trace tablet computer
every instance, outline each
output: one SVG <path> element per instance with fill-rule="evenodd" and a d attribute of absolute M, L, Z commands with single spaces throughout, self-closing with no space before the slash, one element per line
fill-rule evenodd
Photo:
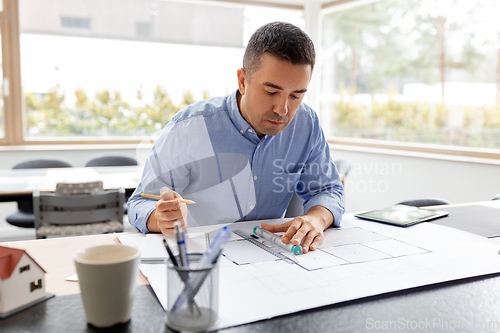
<path fill-rule="evenodd" d="M 395 205 L 390 207 L 378 210 L 375 210 L 357 214 L 354 215 L 359 218 L 404 227 L 446 216 L 450 213 L 444 211 L 440 211 L 404 205 Z"/>

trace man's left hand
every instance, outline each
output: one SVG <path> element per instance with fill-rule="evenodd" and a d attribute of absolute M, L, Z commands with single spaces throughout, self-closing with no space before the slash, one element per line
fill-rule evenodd
<path fill-rule="evenodd" d="M 333 216 L 329 210 L 321 206 L 315 206 L 308 211 L 305 215 L 296 217 L 292 220 L 279 225 L 275 225 L 264 223 L 260 224 L 262 228 L 271 232 L 285 232 L 281 239 L 284 244 L 286 244 L 291 241 L 293 245 L 302 245 L 302 249 L 303 253 L 316 250 L 323 241 L 323 231 L 333 223 Z"/>

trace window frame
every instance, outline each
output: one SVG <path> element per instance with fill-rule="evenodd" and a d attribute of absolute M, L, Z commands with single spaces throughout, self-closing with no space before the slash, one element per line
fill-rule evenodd
<path fill-rule="evenodd" d="M 8 82 L 8 94 L 3 96 L 4 102 L 4 137 L 0 139 L 0 144 L 9 145 L 21 144 L 23 139 L 22 134 L 22 105 L 20 79 L 19 23 L 18 12 L 18 0 L 3 0 L 3 10 L 0 14 L 0 23 L 2 38 L 2 45 L 3 83 Z"/>
<path fill-rule="evenodd" d="M 23 99 L 21 83 L 20 50 L 19 5 L 19 0 L 3 0 L 3 10 L 0 14 L 0 25 L 2 37 L 2 48 L 3 80 L 7 79 L 9 83 L 8 96 L 4 96 L 4 137 L 0 139 L 0 145 L 11 146 L 44 145 L 84 145 L 107 144 L 137 144 L 145 139 L 141 137 L 79 137 L 75 138 L 63 137 L 28 139 L 24 137 L 23 120 Z M 378 148 L 399 151 L 416 152 L 489 159 L 500 160 L 500 150 L 425 144 L 415 143 L 391 142 L 363 139 L 355 139 L 340 137 L 328 137 L 328 143 L 369 148 Z M 286 4 L 269 0 L 265 1 L 231 0 L 219 0 L 214 2 L 234 3 L 236 5 L 256 5 L 283 8 L 303 9 L 305 19 L 313 17 L 307 13 L 309 5 Z M 378 0 L 336 0 L 320 4 L 320 14 L 316 19 L 321 20 L 322 15 L 333 10 L 340 10 L 344 7 L 366 4 Z M 317 32 L 308 32 L 314 36 L 321 35 L 321 31 Z M 320 23 L 318 30 L 322 28 Z"/>
<path fill-rule="evenodd" d="M 350 138 L 340 137 L 328 137 L 327 140 L 330 145 L 339 145 L 366 148 L 381 149 L 411 153 L 431 154 L 445 156 L 450 156 L 451 161 L 452 157 L 467 158 L 476 158 L 490 160 L 497 160 L 494 164 L 500 163 L 500 150 L 474 148 L 470 147 L 463 147 L 440 145 L 435 145 L 420 143 L 396 142 L 398 141 L 392 142 L 377 140 Z"/>

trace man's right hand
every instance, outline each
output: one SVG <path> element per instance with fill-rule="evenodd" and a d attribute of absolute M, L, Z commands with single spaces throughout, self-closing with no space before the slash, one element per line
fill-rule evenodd
<path fill-rule="evenodd" d="M 179 222 L 182 230 L 185 230 L 187 225 L 187 206 L 186 204 L 174 199 L 177 198 L 182 198 L 179 194 L 164 186 L 160 191 L 162 199 L 158 200 L 156 204 L 156 209 L 151 214 L 147 222 L 147 227 L 150 232 L 155 232 L 164 234 L 170 236 L 174 236 L 174 223 Z"/>

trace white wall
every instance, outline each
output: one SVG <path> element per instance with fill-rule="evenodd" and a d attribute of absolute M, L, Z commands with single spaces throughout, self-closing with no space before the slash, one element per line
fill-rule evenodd
<path fill-rule="evenodd" d="M 352 212 L 375 209 L 392 205 L 404 200 L 415 199 L 425 197 L 437 197 L 446 199 L 454 203 L 459 203 L 491 200 L 496 194 L 500 193 L 500 160 L 494 164 L 485 164 L 478 160 L 458 161 L 460 159 L 447 156 L 416 153 L 401 155 L 405 153 L 343 146 L 332 146 L 332 159 L 342 158 L 349 159 L 354 165 L 345 182 L 345 197 L 346 211 Z"/>

